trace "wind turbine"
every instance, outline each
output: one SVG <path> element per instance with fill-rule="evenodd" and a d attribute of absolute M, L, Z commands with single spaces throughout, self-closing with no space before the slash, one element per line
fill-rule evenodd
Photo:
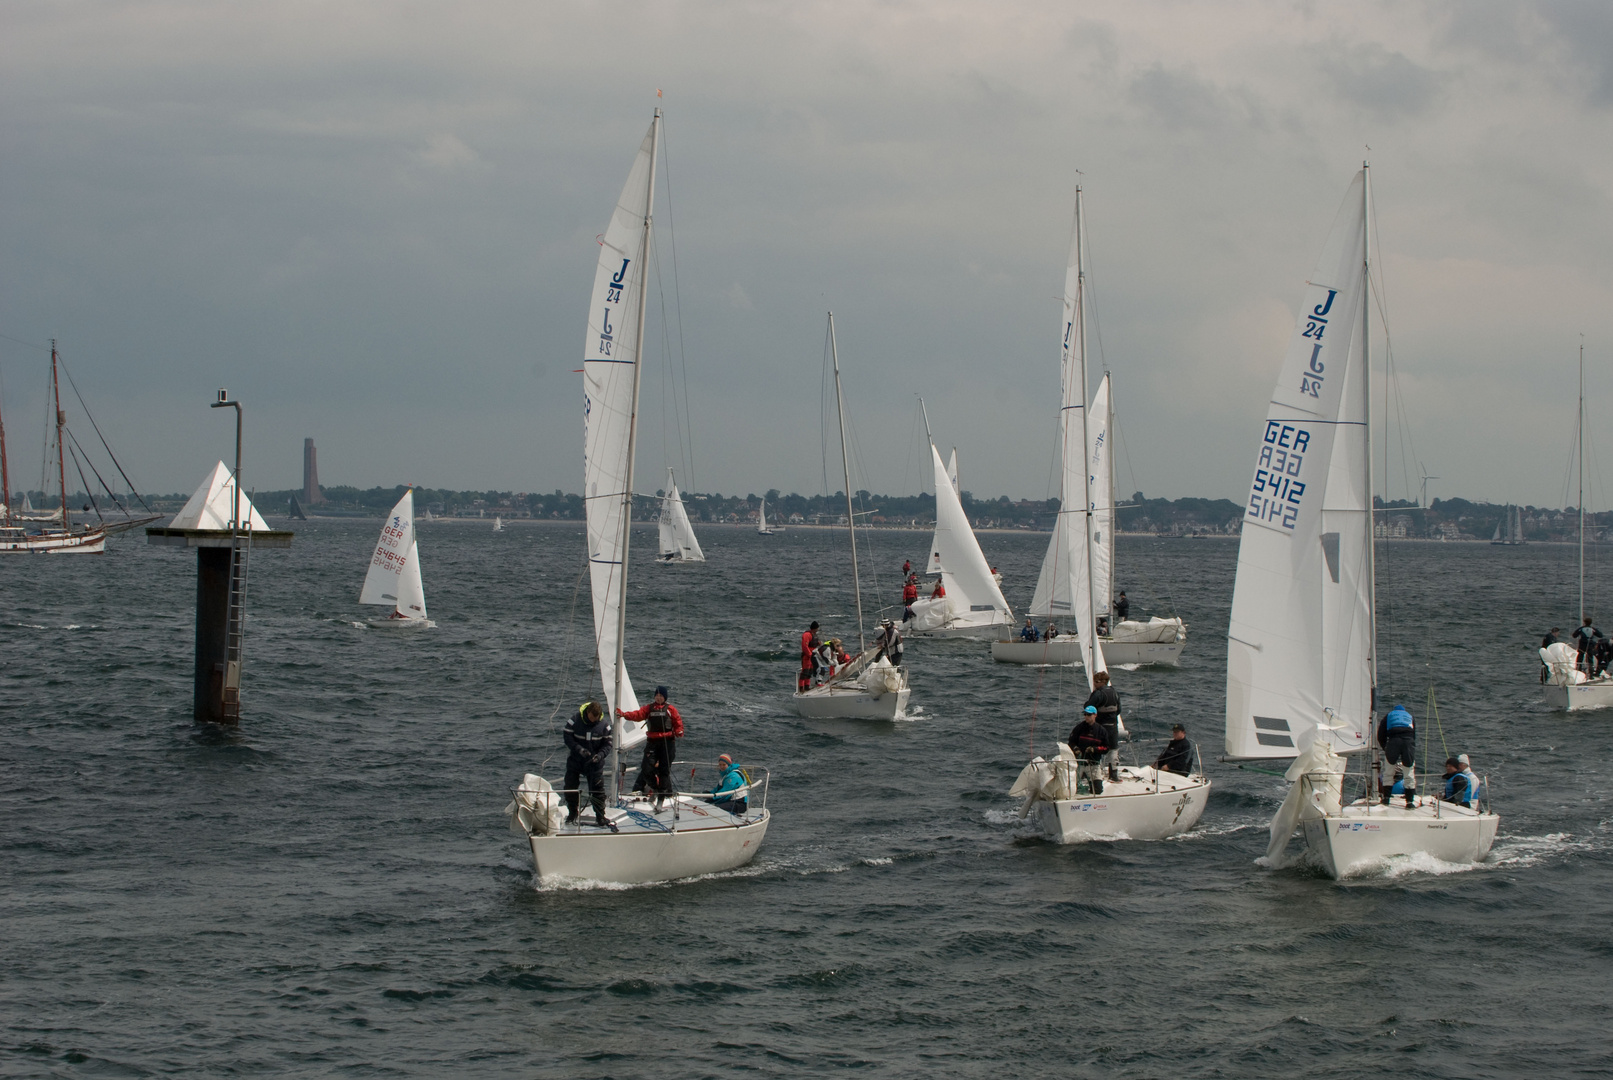
<path fill-rule="evenodd" d="M 1420 491 L 1419 506 L 1424 509 L 1428 508 L 1427 493 L 1427 488 L 1429 480 L 1436 480 L 1441 478 L 1437 476 L 1427 474 L 1425 465 L 1419 461 L 1419 469 L 1421 476 L 1421 486 Z"/>

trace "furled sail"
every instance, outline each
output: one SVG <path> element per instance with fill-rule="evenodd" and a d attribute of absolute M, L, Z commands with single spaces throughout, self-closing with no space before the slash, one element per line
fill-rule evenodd
<path fill-rule="evenodd" d="M 1088 464 L 1085 387 L 1084 278 L 1079 192 L 1077 218 L 1068 260 L 1061 327 L 1061 406 L 1059 427 L 1061 451 L 1060 506 L 1052 536 L 1038 578 L 1031 609 L 1032 615 L 1067 620 L 1064 631 L 1074 628 L 1082 642 L 1083 662 L 1089 686 L 1095 672 L 1106 670 L 1095 630 L 1089 550 L 1091 543 L 1087 486 Z"/>
<path fill-rule="evenodd" d="M 660 556 L 670 561 L 705 561 L 703 553 L 695 536 L 670 467 L 668 473 L 668 486 L 664 496 L 658 526 Z"/>
<path fill-rule="evenodd" d="M 413 490 L 405 493 L 392 510 L 383 526 L 368 569 L 359 600 L 360 604 L 389 606 L 409 618 L 426 618 L 426 613 L 414 527 Z"/>
<path fill-rule="evenodd" d="M 600 674 L 609 706 L 633 710 L 639 705 L 625 670 L 621 673 L 621 701 L 615 700 L 621 575 L 626 561 L 624 522 L 635 377 L 640 355 L 637 318 L 647 244 L 646 216 L 657 119 L 644 137 L 609 223 L 601 239 L 598 265 L 590 304 L 584 354 L 585 425 L 584 492 L 596 646 Z"/>
<path fill-rule="evenodd" d="M 932 453 L 936 494 L 936 525 L 932 540 L 928 572 L 941 575 L 951 614 L 950 626 L 985 626 L 1012 622 L 1013 615 L 995 580 L 971 527 L 939 453 L 932 444 Z"/>
<path fill-rule="evenodd" d="M 1243 526 L 1228 637 L 1226 752 L 1232 758 L 1294 758 L 1320 733 L 1334 750 L 1361 747 L 1371 720 L 1372 632 L 1367 410 L 1362 369 L 1364 342 L 1359 334 L 1365 265 L 1364 174 L 1355 176 L 1311 278 L 1261 433 Z"/>

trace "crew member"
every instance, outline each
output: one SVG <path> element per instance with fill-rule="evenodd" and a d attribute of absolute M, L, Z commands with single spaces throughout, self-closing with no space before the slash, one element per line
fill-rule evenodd
<path fill-rule="evenodd" d="M 1415 724 L 1411 713 L 1402 705 L 1397 704 L 1391 708 L 1379 722 L 1377 733 L 1378 744 L 1383 747 L 1386 765 L 1401 765 L 1405 767 L 1404 795 L 1406 806 L 1415 806 L 1416 776 L 1414 765 L 1415 739 Z"/>
<path fill-rule="evenodd" d="M 1445 785 L 1442 797 L 1443 801 L 1468 806 L 1473 802 L 1476 796 L 1476 783 L 1470 782 L 1471 772 L 1464 772 L 1457 757 L 1449 757 L 1445 764 Z"/>
<path fill-rule="evenodd" d="M 820 643 L 818 635 L 819 623 L 814 620 L 807 631 L 801 635 L 801 668 L 798 678 L 798 692 L 804 692 L 809 688 L 814 666 L 815 651 Z"/>
<path fill-rule="evenodd" d="M 1556 627 L 1552 627 L 1548 633 L 1543 637 L 1540 648 L 1545 649 L 1554 644 L 1560 643 L 1561 639 L 1559 638 L 1560 628 Z"/>
<path fill-rule="evenodd" d="M 892 620 L 886 619 L 882 622 L 882 631 L 876 642 L 876 661 L 880 655 L 885 656 L 893 666 L 900 666 L 903 658 L 903 645 L 900 630 Z"/>
<path fill-rule="evenodd" d="M 615 831 L 615 826 L 605 818 L 605 793 L 604 766 L 611 750 L 612 736 L 610 724 L 605 720 L 603 708 L 592 700 L 582 704 L 569 720 L 562 736 L 569 751 L 563 783 L 564 798 L 568 809 L 566 824 L 575 825 L 578 819 L 580 798 L 580 782 L 583 776 L 587 776 L 596 825 Z"/>
<path fill-rule="evenodd" d="M 735 815 L 741 815 L 746 812 L 748 805 L 747 794 L 748 786 L 745 774 L 732 760 L 729 754 L 721 754 L 718 759 L 720 779 L 718 784 L 711 792 L 711 800 L 714 806 Z"/>
<path fill-rule="evenodd" d="M 1172 738 L 1156 760 L 1154 767 L 1159 770 L 1185 775 L 1191 774 L 1195 748 L 1186 735 L 1185 727 L 1179 723 L 1172 726 Z"/>
<path fill-rule="evenodd" d="M 1457 755 L 1459 773 L 1466 778 L 1470 806 L 1475 809 L 1479 809 L 1480 785 L 1478 778 L 1472 771 L 1468 755 L 1464 753 Z"/>
<path fill-rule="evenodd" d="M 1027 616 L 1025 624 L 1020 633 L 1021 642 L 1034 643 L 1039 640 L 1039 636 L 1035 628 L 1031 617 Z"/>
<path fill-rule="evenodd" d="M 904 580 L 908 577 L 912 575 L 912 569 L 910 560 L 904 560 L 901 573 Z"/>
<path fill-rule="evenodd" d="M 1585 616 L 1581 627 L 1577 628 L 1573 635 L 1577 648 L 1576 663 L 1580 670 L 1590 673 L 1593 668 L 1597 651 L 1598 640 L 1605 636 L 1595 627 L 1591 616 Z"/>
<path fill-rule="evenodd" d="M 902 621 L 905 622 L 916 618 L 911 606 L 918 600 L 918 588 L 916 575 L 910 574 L 904 585 L 903 594 L 904 615 Z"/>
<path fill-rule="evenodd" d="M 1103 785 L 1101 761 L 1111 750 L 1112 744 L 1107 728 L 1099 722 L 1096 707 L 1089 705 L 1084 708 L 1082 718 L 1069 735 L 1068 744 L 1081 760 L 1080 775 L 1087 779 L 1091 793 L 1097 795 L 1102 793 Z"/>
<path fill-rule="evenodd" d="M 1121 590 L 1113 603 L 1113 608 L 1116 622 L 1125 621 L 1129 616 L 1129 600 L 1125 591 Z"/>
<path fill-rule="evenodd" d="M 628 712 L 616 709 L 616 715 L 626 720 L 647 722 L 647 753 L 651 759 L 653 788 L 657 796 L 655 810 L 659 814 L 665 798 L 675 795 L 671 778 L 671 768 L 676 752 L 676 740 L 684 735 L 684 725 L 679 711 L 668 702 L 668 687 L 657 686 L 652 703 Z"/>
<path fill-rule="evenodd" d="M 1108 734 L 1109 751 L 1106 756 L 1106 764 L 1109 780 L 1118 782 L 1119 735 L 1120 713 L 1121 706 L 1118 694 L 1110 684 L 1110 677 L 1108 671 L 1099 671 L 1093 677 L 1094 690 L 1084 704 L 1094 709 L 1098 722 L 1104 726 Z"/>
<path fill-rule="evenodd" d="M 943 580 L 938 578 L 929 598 L 944 598 L 946 595 Z"/>

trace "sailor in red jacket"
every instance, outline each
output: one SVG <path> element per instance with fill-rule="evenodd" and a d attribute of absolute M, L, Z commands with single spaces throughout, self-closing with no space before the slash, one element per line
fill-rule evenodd
<path fill-rule="evenodd" d="M 912 605 L 918 598 L 918 587 L 916 575 L 910 575 L 904 585 L 903 594 L 904 615 L 902 621 L 905 622 L 915 618 Z"/>
<path fill-rule="evenodd" d="M 664 798 L 675 796 L 671 778 L 671 768 L 676 749 L 676 740 L 684 734 L 684 725 L 678 710 L 668 702 L 668 687 L 657 686 L 652 703 L 631 711 L 616 710 L 616 715 L 626 720 L 648 722 L 646 755 L 653 773 L 653 787 L 657 796 L 655 813 L 661 812 Z"/>
<path fill-rule="evenodd" d="M 798 692 L 805 692 L 809 687 L 815 663 L 815 652 L 821 642 L 818 635 L 819 623 L 813 620 L 809 629 L 801 635 L 801 667 L 798 679 Z"/>

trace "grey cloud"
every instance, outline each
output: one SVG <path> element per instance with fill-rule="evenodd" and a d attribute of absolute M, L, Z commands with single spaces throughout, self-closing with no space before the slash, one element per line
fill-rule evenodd
<path fill-rule="evenodd" d="M 1327 45 L 1319 49 L 1324 68 L 1338 91 L 1378 120 L 1399 120 L 1425 113 L 1436 100 L 1445 77 L 1375 42 L 1353 46 Z"/>

